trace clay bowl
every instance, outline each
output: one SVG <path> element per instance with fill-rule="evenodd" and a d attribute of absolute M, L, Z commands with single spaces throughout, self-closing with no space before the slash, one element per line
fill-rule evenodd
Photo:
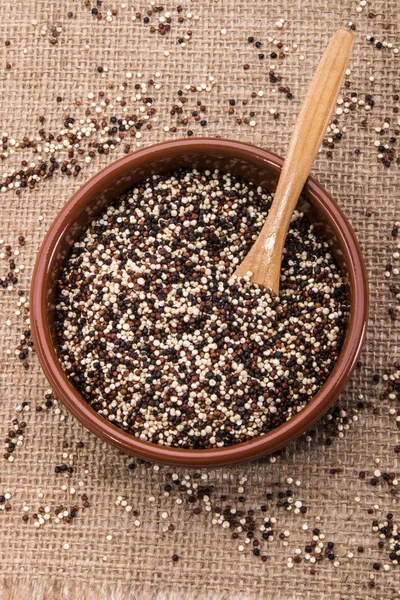
<path fill-rule="evenodd" d="M 66 204 L 56 218 L 46 236 L 38 255 L 32 281 L 30 306 L 33 341 L 43 370 L 55 393 L 75 417 L 91 432 L 125 452 L 153 462 L 186 467 L 213 467 L 243 462 L 259 458 L 284 446 L 302 434 L 324 415 L 344 388 L 357 362 L 365 335 L 368 312 L 368 286 L 365 266 L 358 242 L 347 220 L 335 202 L 317 182 L 310 178 L 306 184 L 300 206 L 329 243 L 346 280 L 349 306 L 349 319 L 344 343 L 336 365 L 322 388 L 303 410 L 274 430 L 245 443 L 217 449 L 193 450 L 170 448 L 143 441 L 120 429 L 95 412 L 81 396 L 63 372 L 56 350 L 54 318 L 59 275 L 74 243 L 80 236 L 91 220 L 104 210 L 107 205 L 137 182 L 153 174 L 170 171 L 183 166 L 202 169 L 216 168 L 231 172 L 273 191 L 276 187 L 283 160 L 269 151 L 236 141 L 203 138 L 165 142 L 124 157 L 106 167 L 81 187 Z"/>

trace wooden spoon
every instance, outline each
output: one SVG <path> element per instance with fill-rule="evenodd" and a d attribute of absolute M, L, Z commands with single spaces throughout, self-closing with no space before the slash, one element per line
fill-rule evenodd
<path fill-rule="evenodd" d="M 272 205 L 264 225 L 256 241 L 242 262 L 235 271 L 235 275 L 243 276 L 251 272 L 251 279 L 254 283 L 264 286 L 278 295 L 282 253 L 291 218 L 301 192 L 315 160 L 332 113 L 353 45 L 354 35 L 349 31 L 339 28 L 332 37 L 323 55 L 307 93 L 293 130 Z"/>

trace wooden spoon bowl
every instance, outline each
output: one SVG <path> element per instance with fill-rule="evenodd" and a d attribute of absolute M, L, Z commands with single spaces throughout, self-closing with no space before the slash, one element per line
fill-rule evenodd
<path fill-rule="evenodd" d="M 361 251 L 354 233 L 345 216 L 332 198 L 314 179 L 308 179 L 299 206 L 328 242 L 337 260 L 347 285 L 349 312 L 348 325 L 343 346 L 334 369 L 321 389 L 310 401 L 305 408 L 279 427 L 248 442 L 218 449 L 196 450 L 171 448 L 143 441 L 118 428 L 97 413 L 82 397 L 65 375 L 58 357 L 55 330 L 55 305 L 60 274 L 73 245 L 94 218 L 122 193 L 139 181 L 153 174 L 171 171 L 184 167 L 203 169 L 219 169 L 224 172 L 230 172 L 274 192 L 284 160 L 271 152 L 236 141 L 203 138 L 171 141 L 155 145 L 124 157 L 108 166 L 83 185 L 64 206 L 49 229 L 38 255 L 31 285 L 30 306 L 32 333 L 36 351 L 45 374 L 56 395 L 82 424 L 96 435 L 125 452 L 156 463 L 197 468 L 222 466 L 257 459 L 284 446 L 309 429 L 331 406 L 345 386 L 357 362 L 365 335 L 368 312 L 368 288 L 366 271 Z"/>

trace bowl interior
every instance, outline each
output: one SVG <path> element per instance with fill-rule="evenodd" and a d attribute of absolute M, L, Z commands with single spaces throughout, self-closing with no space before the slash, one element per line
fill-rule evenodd
<path fill-rule="evenodd" d="M 49 306 L 48 319 L 54 343 L 56 343 L 54 323 L 55 312 L 54 308 L 60 274 L 75 242 L 86 229 L 92 220 L 102 213 L 111 202 L 115 201 L 118 196 L 131 188 L 137 183 L 152 175 L 170 172 L 179 168 L 218 169 L 225 173 L 230 172 L 265 188 L 270 192 L 275 190 L 280 172 L 280 165 L 260 164 L 260 158 L 249 155 L 240 156 L 234 151 L 230 157 L 225 148 L 223 152 L 211 149 L 206 151 L 186 149 L 184 153 L 171 150 L 166 157 L 163 153 L 157 153 L 148 160 L 143 160 L 132 168 L 129 163 L 116 171 L 109 180 L 96 176 L 100 180 L 83 195 L 79 203 L 70 214 L 71 220 L 66 224 L 55 248 L 51 266 L 48 293 Z M 340 243 L 332 227 L 330 215 L 321 204 L 315 201 L 315 191 L 306 188 L 297 207 L 303 211 L 328 243 L 341 269 L 342 275 L 346 283 L 349 302 L 351 304 L 351 287 L 349 283 L 349 271 L 347 262 L 344 258 Z"/>
<path fill-rule="evenodd" d="M 327 241 L 339 265 L 346 284 L 349 308 L 349 323 L 343 347 L 337 364 L 324 386 L 302 411 L 276 429 L 251 441 L 234 446 L 212 450 L 185 450 L 162 447 L 149 442 L 143 442 L 116 427 L 95 412 L 83 399 L 64 375 L 56 353 L 55 308 L 60 273 L 74 243 L 86 229 L 89 223 L 122 193 L 149 176 L 175 170 L 182 167 L 211 170 L 217 168 L 224 172 L 230 172 L 271 191 L 275 190 L 283 160 L 273 154 L 245 144 L 220 140 L 183 140 L 154 146 L 119 160 L 99 173 L 82 187 L 65 206 L 52 225 L 39 253 L 32 284 L 31 302 L 32 330 L 37 351 L 46 375 L 59 397 L 82 423 L 96 434 L 124 450 L 154 461 L 187 466 L 202 466 L 232 463 L 251 459 L 277 449 L 301 434 L 324 414 L 340 392 L 356 362 L 365 329 L 368 292 L 364 267 L 356 239 L 344 216 L 326 192 L 312 180 L 308 182 L 299 206 Z"/>

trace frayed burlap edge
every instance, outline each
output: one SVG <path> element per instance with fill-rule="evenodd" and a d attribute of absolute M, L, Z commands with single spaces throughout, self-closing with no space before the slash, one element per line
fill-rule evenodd
<path fill-rule="evenodd" d="M 44 580 L 41 578 L 35 579 L 31 577 L 15 578 L 7 578 L 0 579 L 0 600 L 123 600 L 218 600 L 244 600 L 244 595 L 233 595 L 229 592 L 217 595 L 213 592 L 209 592 L 199 595 L 198 593 L 185 590 L 166 590 L 159 593 L 150 586 L 136 586 L 121 584 L 108 584 L 94 585 L 90 582 L 68 581 L 57 579 Z"/>

